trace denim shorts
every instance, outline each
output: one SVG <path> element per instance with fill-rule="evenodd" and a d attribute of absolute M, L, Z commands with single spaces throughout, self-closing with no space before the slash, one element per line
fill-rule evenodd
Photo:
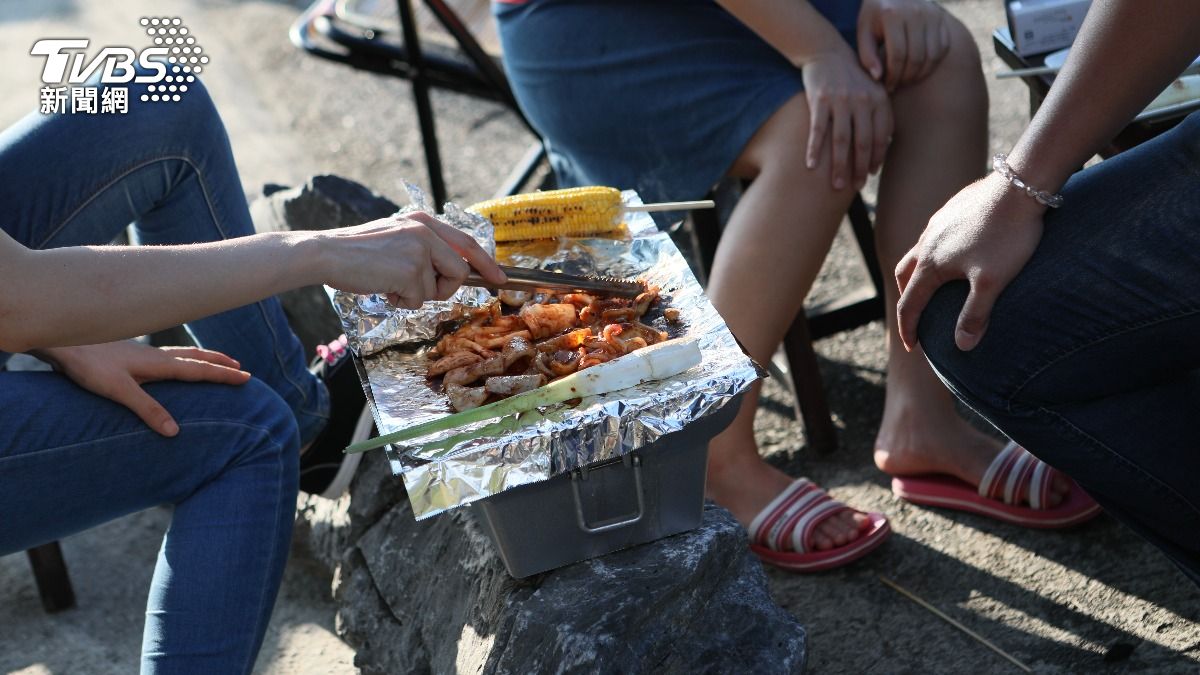
<path fill-rule="evenodd" d="M 523 111 L 546 142 L 560 186 L 598 184 L 637 189 L 646 202 L 701 198 L 727 171 L 753 135 L 777 109 L 803 89 L 800 70 L 736 18 L 710 0 L 668 0 L 654 3 L 637 0 L 536 0 L 522 4 L 494 3 L 510 82 Z M 817 0 L 812 3 L 852 45 L 860 0 Z"/>

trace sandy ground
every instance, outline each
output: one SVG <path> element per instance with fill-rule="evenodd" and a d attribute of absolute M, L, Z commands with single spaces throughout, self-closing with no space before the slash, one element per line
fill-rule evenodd
<path fill-rule="evenodd" d="M 852 504 L 887 512 L 897 533 L 879 553 L 846 570 L 804 577 L 769 571 L 773 594 L 810 629 L 812 672 L 1014 672 L 1016 668 L 881 584 L 879 574 L 893 578 L 1040 672 L 1200 672 L 1200 592 L 1153 549 L 1106 517 L 1069 533 L 1032 532 L 950 512 L 916 508 L 893 500 L 885 477 L 870 464 L 870 449 L 883 401 L 883 327 L 873 324 L 820 342 L 823 372 L 842 434 L 842 451 L 818 458 L 804 446 L 802 428 L 791 418 L 789 394 L 772 381 L 757 426 L 765 454 L 794 475 L 809 475 Z M 46 37 L 89 37 L 96 44 L 144 44 L 137 19 L 142 16 L 181 16 L 213 59 L 204 79 L 226 118 L 248 195 L 267 182 L 293 184 L 315 173 L 341 173 L 402 201 L 401 179 L 424 182 L 420 142 L 406 85 L 305 56 L 290 45 L 285 32 L 302 7 L 294 2 L 169 0 L 109 2 L 0 0 L 0 79 L 7 95 L 0 97 L 0 125 L 13 122 L 36 105 L 41 61 L 27 55 L 33 40 Z M 27 673 L 129 673 L 136 669 L 143 605 L 155 553 L 169 514 L 153 509 L 63 541 L 79 603 L 78 609 L 50 617 L 42 612 L 24 555 L 0 558 L 0 671 Z M 331 581 L 301 548 L 296 546 L 258 666 L 260 673 L 352 673 L 353 651 L 335 636 L 334 606 L 327 596 Z M 451 196 L 466 203 L 489 195 L 532 140 L 511 114 L 496 106 L 453 94 L 434 95 Z M 1028 114 L 1026 92 L 1020 82 L 988 80 L 992 98 L 992 150 L 1009 149 Z M 943 3 L 973 29 L 989 73 L 1003 68 L 992 55 L 989 31 L 1003 20 L 998 1 L 959 0 Z M 831 297 L 864 278 L 853 247 L 841 237 L 813 297 Z M 1124 660 L 1112 660 L 1127 646 L 1133 650 Z"/>

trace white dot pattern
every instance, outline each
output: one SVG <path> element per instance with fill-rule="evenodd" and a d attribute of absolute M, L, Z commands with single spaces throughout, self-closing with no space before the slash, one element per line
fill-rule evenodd
<path fill-rule="evenodd" d="M 169 66 L 161 78 L 154 83 L 146 85 L 146 92 L 137 97 L 141 102 L 179 102 L 189 89 L 187 83 L 196 82 L 195 74 L 201 73 L 203 65 L 208 65 L 210 58 L 203 54 L 203 50 L 180 17 L 139 17 L 139 25 L 145 29 L 153 44 L 160 47 L 158 59 L 164 58 Z"/>

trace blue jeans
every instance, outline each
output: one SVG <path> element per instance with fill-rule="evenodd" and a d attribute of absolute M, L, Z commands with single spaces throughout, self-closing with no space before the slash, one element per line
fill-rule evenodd
<path fill-rule="evenodd" d="M 243 386 L 168 382 L 147 385 L 146 390 L 169 410 L 181 427 L 177 438 L 162 438 L 124 407 L 78 388 L 57 372 L 0 372 L 0 554 L 16 552 L 161 503 L 173 506 L 172 522 L 161 547 L 147 607 L 142 660 L 143 672 L 249 673 L 262 640 L 286 563 L 297 491 L 298 449 L 325 425 L 330 404 L 324 385 L 307 371 L 305 356 L 277 301 L 271 299 L 190 323 L 187 328 L 200 346 L 231 354 L 255 377 Z M 132 221 L 140 244 L 200 243 L 252 234 L 253 228 L 225 131 L 207 92 L 197 82 L 179 103 L 141 103 L 139 86 L 130 86 L 129 114 L 32 114 L 0 134 L 0 227 L 30 249 L 108 243 Z"/>
<path fill-rule="evenodd" d="M 973 352 L 958 351 L 953 342 L 953 327 L 968 290 L 965 282 L 950 283 L 937 292 L 920 322 L 920 340 L 934 368 L 955 393 L 1014 440 L 1069 475 L 1112 514 L 1158 546 L 1200 585 L 1200 187 L 1200 115 L 1194 114 L 1170 132 L 1074 176 L 1062 191 L 1066 206 L 1046 214 L 1044 236 L 1030 262 L 997 301 L 985 337 Z"/>

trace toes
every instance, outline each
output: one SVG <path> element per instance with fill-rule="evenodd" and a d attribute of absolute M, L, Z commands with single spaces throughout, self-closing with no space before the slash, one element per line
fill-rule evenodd
<path fill-rule="evenodd" d="M 818 550 L 826 550 L 847 545 L 859 537 L 867 519 L 865 515 L 857 512 L 844 512 L 828 518 L 817 527 L 813 534 L 813 546 Z"/>
<path fill-rule="evenodd" d="M 824 551 L 833 548 L 834 544 L 831 538 L 823 533 L 821 527 L 818 527 L 813 536 L 813 545 L 816 550 Z"/>
<path fill-rule="evenodd" d="M 1047 498 L 1048 505 L 1052 507 L 1057 506 L 1066 500 L 1071 489 L 1071 483 L 1063 474 L 1056 474 L 1052 480 Z"/>

